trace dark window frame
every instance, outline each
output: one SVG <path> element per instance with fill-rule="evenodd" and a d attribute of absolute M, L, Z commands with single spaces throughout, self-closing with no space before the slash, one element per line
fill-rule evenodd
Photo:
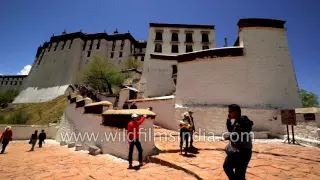
<path fill-rule="evenodd" d="M 179 45 L 174 44 L 172 45 L 171 46 L 171 53 L 179 53 Z"/>
<path fill-rule="evenodd" d="M 188 42 L 192 43 L 193 41 L 193 37 L 192 33 L 186 33 L 186 42 Z"/>
<path fill-rule="evenodd" d="M 186 45 L 186 53 L 191 52 L 193 52 L 193 46 L 191 45 Z"/>
<path fill-rule="evenodd" d="M 114 56 L 114 52 L 111 52 L 110 54 L 110 58 L 113 58 Z"/>
<path fill-rule="evenodd" d="M 122 57 L 123 55 L 123 53 L 121 51 L 119 54 L 119 57 Z"/>
<path fill-rule="evenodd" d="M 161 35 L 164 33 L 160 32 L 156 32 L 155 39 L 157 41 L 162 41 L 163 40 L 163 36 Z"/>
<path fill-rule="evenodd" d="M 204 43 L 208 43 L 209 41 L 209 34 L 207 33 L 202 33 L 202 42 Z"/>
<path fill-rule="evenodd" d="M 97 44 L 96 49 L 99 49 L 100 47 L 101 40 L 99 39 Z"/>
<path fill-rule="evenodd" d="M 175 32 L 172 33 L 171 41 L 174 42 L 178 42 L 179 40 L 179 34 Z"/>
<path fill-rule="evenodd" d="M 155 44 L 155 47 L 154 52 L 161 53 L 162 53 L 162 44 Z M 159 47 L 159 51 L 158 48 L 157 47 Z"/>

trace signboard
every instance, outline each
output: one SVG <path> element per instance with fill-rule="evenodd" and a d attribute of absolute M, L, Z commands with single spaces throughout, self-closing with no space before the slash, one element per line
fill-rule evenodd
<path fill-rule="evenodd" d="M 296 121 L 296 117 L 295 110 L 293 109 L 291 110 L 281 110 L 281 118 L 282 124 L 287 125 L 291 125 L 295 126 L 297 125 Z"/>
<path fill-rule="evenodd" d="M 307 120 L 315 120 L 315 114 L 313 113 L 307 113 L 305 114 L 304 115 L 304 119 Z"/>

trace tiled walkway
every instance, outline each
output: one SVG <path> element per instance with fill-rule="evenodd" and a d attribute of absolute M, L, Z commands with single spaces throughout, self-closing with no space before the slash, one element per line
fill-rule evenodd
<path fill-rule="evenodd" d="M 31 146 L 25 142 L 13 142 L 9 144 L 6 154 L 0 155 L 0 179 L 95 179 L 160 179 L 187 179 L 219 179 L 226 180 L 227 178 L 223 170 L 222 166 L 225 156 L 224 148 L 227 142 L 221 141 L 212 142 L 204 141 L 194 143 L 198 150 L 189 153 L 190 155 L 186 157 L 179 154 L 178 142 L 171 139 L 156 137 L 156 145 L 160 150 L 160 154 L 150 157 L 152 163 L 148 163 L 139 170 L 127 170 L 128 162 L 108 155 L 91 156 L 84 152 L 77 152 L 57 144 L 49 143 L 42 149 L 36 148 L 35 152 L 27 152 Z M 320 179 L 320 149 L 280 143 L 254 143 L 253 154 L 247 172 L 247 179 L 305 179 L 310 179 L 315 180 Z"/>
<path fill-rule="evenodd" d="M 57 144 L 45 144 L 45 147 L 41 149 L 36 148 L 34 152 L 26 152 L 31 148 L 27 142 L 20 143 L 16 142 L 9 144 L 6 154 L 0 154 L 0 180 L 7 180 L 11 179 L 18 180 L 30 180 L 61 179 L 65 180 L 69 179 L 78 180 L 86 179 L 105 180 L 122 179 L 120 180 L 131 179 L 157 179 L 161 180 L 164 179 L 173 180 L 177 179 L 186 180 L 191 180 L 196 178 L 182 171 L 152 163 L 148 163 L 139 170 L 127 170 L 128 165 L 127 161 L 121 160 L 107 155 L 91 156 L 84 152 L 75 152 L 70 149 L 61 146 Z"/>
<path fill-rule="evenodd" d="M 280 143 L 257 143 L 259 144 L 254 144 L 253 153 L 247 172 L 247 179 L 293 179 L 311 179 L 313 180 L 320 179 L 320 149 Z M 212 142 L 196 142 L 195 145 L 198 149 L 186 157 L 179 154 L 178 142 L 167 142 L 162 139 L 161 142 L 158 136 L 157 141 L 157 146 L 163 152 L 158 155 L 151 158 L 153 162 L 170 165 L 170 166 L 183 169 L 187 172 L 193 172 L 195 176 L 201 179 L 227 179 L 222 167 L 226 155 L 223 150 L 227 143 L 222 141 Z"/>

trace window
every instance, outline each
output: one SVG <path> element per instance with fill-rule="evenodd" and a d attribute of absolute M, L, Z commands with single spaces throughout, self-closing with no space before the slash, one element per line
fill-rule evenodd
<path fill-rule="evenodd" d="M 113 58 L 114 54 L 113 51 L 110 55 L 110 58 Z"/>
<path fill-rule="evenodd" d="M 96 49 L 99 49 L 101 40 L 99 38 Z"/>
<path fill-rule="evenodd" d="M 61 50 L 63 50 L 66 43 L 66 41 L 64 41 L 62 45 Z"/>
<path fill-rule="evenodd" d="M 56 45 L 54 49 L 55 52 L 57 48 L 59 43 L 56 43 Z"/>
<path fill-rule="evenodd" d="M 140 54 L 142 52 L 142 48 L 140 48 L 139 50 Z"/>
<path fill-rule="evenodd" d="M 23 82 L 20 82 L 20 86 L 22 83 Z"/>
<path fill-rule="evenodd" d="M 5 85 L 8 85 L 8 81 L 6 81 Z"/>
<path fill-rule="evenodd" d="M 193 49 L 192 45 L 186 45 L 186 52 L 192 52 L 193 50 Z"/>
<path fill-rule="evenodd" d="M 16 80 L 14 85 L 17 85 L 18 82 Z"/>
<path fill-rule="evenodd" d="M 83 46 L 83 50 L 85 50 L 87 42 L 88 41 L 85 41 Z"/>
<path fill-rule="evenodd" d="M 178 45 L 172 45 L 171 53 L 178 53 L 179 51 Z"/>
<path fill-rule="evenodd" d="M 122 57 L 122 52 L 120 52 L 119 55 L 119 57 Z"/>
<path fill-rule="evenodd" d="M 156 32 L 156 36 L 155 40 L 163 41 L 162 40 L 162 32 Z"/>
<path fill-rule="evenodd" d="M 193 42 L 192 35 L 192 33 L 187 33 L 186 36 L 186 42 Z"/>
<path fill-rule="evenodd" d="M 171 41 L 179 41 L 178 38 L 178 33 L 172 33 L 172 37 Z"/>
<path fill-rule="evenodd" d="M 135 60 L 137 60 L 137 56 L 135 56 Z"/>
<path fill-rule="evenodd" d="M 177 71 L 178 73 L 177 65 L 172 65 L 172 77 L 175 84 L 176 86 L 177 80 Z"/>
<path fill-rule="evenodd" d="M 93 43 L 93 39 L 90 43 L 89 48 L 89 50 L 92 50 Z"/>
<path fill-rule="evenodd" d="M 202 33 L 202 42 L 209 42 L 209 38 L 207 33 Z"/>
<path fill-rule="evenodd" d="M 121 45 L 121 50 L 123 50 L 124 44 L 124 40 L 122 40 Z"/>
<path fill-rule="evenodd" d="M 13 82 L 11 80 L 10 85 L 13 85 Z"/>
<path fill-rule="evenodd" d="M 3 81 L 1 81 L 1 85 L 3 85 Z"/>
<path fill-rule="evenodd" d="M 144 56 L 142 56 L 141 59 L 141 61 L 144 61 Z"/>
<path fill-rule="evenodd" d="M 73 41 L 73 39 L 72 39 L 69 45 L 69 50 L 71 48 Z"/>
<path fill-rule="evenodd" d="M 53 44 L 49 44 L 48 51 L 49 53 L 52 45 Z"/>
<path fill-rule="evenodd" d="M 202 46 L 202 48 L 203 50 L 208 49 L 209 49 L 209 46 L 205 45 L 207 46 Z"/>
<path fill-rule="evenodd" d="M 117 42 L 113 41 L 112 47 L 112 51 L 116 50 L 115 49 L 115 43 Z"/>
<path fill-rule="evenodd" d="M 91 53 L 91 51 L 88 51 L 87 53 L 87 57 L 90 57 Z"/>
<path fill-rule="evenodd" d="M 160 44 L 155 44 L 155 52 L 161 53 L 162 51 L 162 45 Z"/>

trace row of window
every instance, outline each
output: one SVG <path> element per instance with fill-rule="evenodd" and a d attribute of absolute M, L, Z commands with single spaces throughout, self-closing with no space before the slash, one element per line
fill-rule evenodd
<path fill-rule="evenodd" d="M 20 81 L 18 80 L 23 80 L 23 78 L 2 78 L 4 79 L 0 79 L 1 80 L 5 81 L 8 80 L 15 80 Z"/>
<path fill-rule="evenodd" d="M 122 40 L 120 47 L 121 50 L 123 50 L 124 46 L 124 40 Z M 116 41 L 113 41 L 112 47 L 112 51 L 116 50 L 115 49 L 115 47 Z"/>
<path fill-rule="evenodd" d="M 97 45 L 96 44 L 96 49 L 99 49 L 100 47 L 101 40 L 99 38 Z M 89 51 L 92 50 L 93 44 L 94 41 L 92 40 L 91 42 L 90 40 Z M 83 50 L 85 50 L 87 43 L 87 42 L 86 40 L 83 46 Z"/>
<path fill-rule="evenodd" d="M 22 83 L 21 81 L 17 82 L 19 81 L 13 81 L 15 82 L 11 81 L 9 84 L 9 81 L 1 81 L 0 85 L 19 85 L 17 84 L 21 85 Z"/>
<path fill-rule="evenodd" d="M 114 52 L 111 52 L 110 54 L 110 58 L 113 58 L 114 56 Z M 120 52 L 119 55 L 119 57 L 122 57 L 122 52 Z"/>
<path fill-rule="evenodd" d="M 171 41 L 176 42 L 180 41 L 179 40 L 179 38 L 178 33 L 174 32 L 173 32 L 171 37 Z M 202 42 L 204 43 L 208 43 L 209 41 L 209 37 L 208 33 L 202 33 Z M 186 33 L 186 42 L 193 42 L 193 37 L 192 33 Z M 161 41 L 163 40 L 162 33 L 163 32 L 156 32 L 156 35 L 155 40 L 157 41 Z"/>
<path fill-rule="evenodd" d="M 155 44 L 155 48 L 154 52 L 161 53 L 162 53 L 162 44 L 157 44 L 159 43 Z M 179 45 L 172 45 L 171 48 L 171 53 L 179 53 Z M 193 46 L 191 45 L 186 45 L 186 53 L 194 51 L 193 50 Z M 208 49 L 209 49 L 209 46 L 207 45 L 206 45 L 202 46 L 202 48 L 203 50 Z"/>

